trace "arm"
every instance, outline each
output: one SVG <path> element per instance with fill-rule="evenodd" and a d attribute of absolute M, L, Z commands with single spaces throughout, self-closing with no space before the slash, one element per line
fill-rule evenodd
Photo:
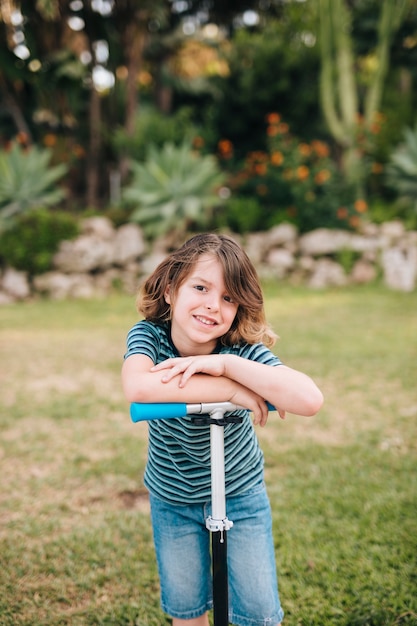
<path fill-rule="evenodd" d="M 225 355 L 226 359 L 224 375 L 235 380 L 251 389 L 256 388 L 259 394 L 274 405 L 290 413 L 306 416 L 315 415 L 321 407 L 323 402 L 323 395 L 311 378 L 304 373 L 283 365 L 271 366 L 256 362 L 232 355 Z"/>
<path fill-rule="evenodd" d="M 204 373 L 197 373 L 190 378 L 186 386 L 180 384 L 182 376 L 171 371 L 168 380 L 163 380 L 167 375 L 166 371 L 158 369 L 150 358 L 144 355 L 133 354 L 124 361 L 122 371 L 122 384 L 126 399 L 130 402 L 181 402 L 190 403 L 230 401 L 245 407 L 252 411 L 254 415 L 254 422 L 263 425 L 267 421 L 268 411 L 263 397 L 239 382 L 225 376 L 215 376 Z M 168 359 L 165 363 L 172 360 Z"/>
<path fill-rule="evenodd" d="M 160 382 L 168 383 L 180 376 L 178 384 L 182 387 L 188 386 L 194 376 L 201 372 L 216 377 L 226 378 L 236 382 L 264 398 L 283 411 L 306 416 L 314 415 L 321 407 L 323 400 L 322 394 L 311 378 L 301 372 L 283 365 L 272 366 L 249 360 L 236 355 L 228 354 L 224 355 L 212 355 L 169 359 L 152 368 L 154 372 L 166 371 Z"/>

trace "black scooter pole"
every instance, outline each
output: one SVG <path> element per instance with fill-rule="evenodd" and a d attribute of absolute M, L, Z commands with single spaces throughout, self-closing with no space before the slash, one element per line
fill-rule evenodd
<path fill-rule="evenodd" d="M 211 533 L 212 557 L 213 597 L 213 613 L 215 626 L 228 626 L 229 622 L 228 617 L 228 581 L 227 558 L 227 533 L 220 531 Z"/>

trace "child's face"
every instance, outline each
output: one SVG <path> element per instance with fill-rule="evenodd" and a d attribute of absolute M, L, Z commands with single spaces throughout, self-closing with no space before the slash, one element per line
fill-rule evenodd
<path fill-rule="evenodd" d="M 166 302 L 171 305 L 171 327 L 172 339 L 181 356 L 204 354 L 210 354 L 216 346 L 217 340 L 225 334 L 230 329 L 238 308 L 238 304 L 232 301 L 225 287 L 222 264 L 212 255 L 204 254 L 199 259 L 172 299 L 168 289 L 165 295 Z"/>

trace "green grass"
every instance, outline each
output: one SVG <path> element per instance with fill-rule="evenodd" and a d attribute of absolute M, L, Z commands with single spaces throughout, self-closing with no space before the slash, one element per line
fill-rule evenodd
<path fill-rule="evenodd" d="M 283 422 L 272 413 L 265 429 L 259 431 L 266 462 L 266 477 L 274 515 L 276 554 L 286 626 L 390 626 L 417 623 L 417 293 L 401 294 L 374 287 L 317 292 L 270 285 L 266 287 L 268 317 L 281 337 L 275 350 L 287 364 L 310 373 L 325 393 L 325 405 L 316 418 L 289 417 Z M 147 498 L 141 481 L 146 457 L 146 424 L 131 425 L 120 387 L 120 371 L 126 332 L 137 319 L 132 298 L 116 296 L 104 301 L 37 302 L 0 308 L 0 468 L 0 626 L 114 625 L 163 626 L 170 623 L 159 609 L 158 580 L 152 545 Z"/>

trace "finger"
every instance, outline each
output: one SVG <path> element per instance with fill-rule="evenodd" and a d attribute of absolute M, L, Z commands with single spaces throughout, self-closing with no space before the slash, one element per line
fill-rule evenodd
<path fill-rule="evenodd" d="M 168 369 L 173 366 L 172 359 L 168 359 L 166 360 L 161 362 L 153 366 L 152 365 L 151 371 L 159 371 L 164 369 Z"/>
<path fill-rule="evenodd" d="M 161 382 L 166 383 L 170 381 L 176 375 L 173 370 L 171 370 L 165 373 L 164 374 L 161 379 Z"/>
<path fill-rule="evenodd" d="M 184 368 L 178 365 L 172 365 L 171 368 L 166 370 L 163 375 L 161 379 L 162 382 L 167 382 L 171 380 L 177 376 L 178 375 L 182 373 L 183 369 Z"/>
<path fill-rule="evenodd" d="M 262 427 L 266 425 L 269 413 L 265 403 L 263 403 L 263 407 L 261 404 L 261 414 L 262 412 L 260 424 L 261 426 Z"/>
<path fill-rule="evenodd" d="M 284 420 L 286 419 L 286 411 L 282 409 L 277 409 L 279 414 L 280 418 Z"/>
<path fill-rule="evenodd" d="M 189 379 L 192 375 L 192 372 L 189 371 L 190 368 L 188 368 L 182 375 L 179 382 L 179 387 L 183 388 L 186 384 Z"/>
<path fill-rule="evenodd" d="M 255 426 L 260 424 L 262 426 L 264 421 L 264 417 L 262 407 L 262 405 L 257 403 L 253 409 L 253 413 L 254 417 L 253 422 Z"/>

